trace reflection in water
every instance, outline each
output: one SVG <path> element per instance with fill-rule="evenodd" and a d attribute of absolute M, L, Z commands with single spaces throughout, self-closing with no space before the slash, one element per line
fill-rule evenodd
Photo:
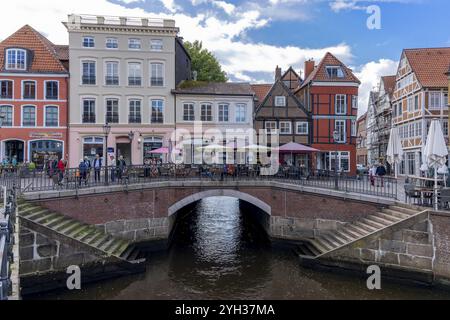
<path fill-rule="evenodd" d="M 179 220 L 172 246 L 168 253 L 154 254 L 148 255 L 147 273 L 84 286 L 82 290 L 75 292 L 61 291 L 30 298 L 59 299 L 450 299 L 450 293 L 441 291 L 395 284 L 382 281 L 382 291 L 369 291 L 366 287 L 366 279 L 362 279 L 333 273 L 327 273 L 301 268 L 291 250 L 270 247 L 262 240 L 261 232 L 240 208 L 238 200 L 224 197 L 202 199 L 188 212 L 182 213 L 183 218 Z"/>

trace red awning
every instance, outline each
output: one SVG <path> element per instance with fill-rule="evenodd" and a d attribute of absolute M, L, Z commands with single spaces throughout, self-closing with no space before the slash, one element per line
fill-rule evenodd
<path fill-rule="evenodd" d="M 290 143 L 285 144 L 278 148 L 279 152 L 282 153 L 300 153 L 315 152 L 319 152 L 320 150 L 313 148 L 300 144 L 294 142 L 290 142 Z"/>

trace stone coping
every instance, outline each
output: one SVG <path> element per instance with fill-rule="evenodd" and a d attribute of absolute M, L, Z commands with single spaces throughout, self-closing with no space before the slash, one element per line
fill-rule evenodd
<path fill-rule="evenodd" d="M 62 198 L 119 192 L 134 191 L 146 189 L 161 188 L 188 188 L 197 187 L 213 189 L 246 187 L 259 188 L 267 187 L 312 194 L 323 195 L 323 196 L 373 203 L 383 205 L 395 205 L 397 200 L 378 196 L 355 193 L 310 186 L 298 185 L 275 181 L 266 180 L 262 181 L 163 181 L 129 185 L 100 186 L 96 187 L 74 190 L 55 190 L 39 192 L 30 192 L 22 195 L 23 200 L 34 201 L 56 198 Z"/>

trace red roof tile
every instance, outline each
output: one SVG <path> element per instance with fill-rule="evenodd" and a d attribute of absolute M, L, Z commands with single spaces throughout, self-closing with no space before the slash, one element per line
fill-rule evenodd
<path fill-rule="evenodd" d="M 263 102 L 265 98 L 269 92 L 273 85 L 274 84 L 253 84 L 251 86 L 258 100 L 258 105 L 262 102 Z"/>
<path fill-rule="evenodd" d="M 5 72 L 4 54 L 6 48 L 12 48 L 16 47 L 23 48 L 33 51 L 33 59 L 30 68 L 26 72 L 35 73 L 66 73 L 67 71 L 61 62 L 58 56 L 57 49 L 62 56 L 64 50 L 61 48 L 56 49 L 54 44 L 30 26 L 29 25 L 25 25 L 13 34 L 0 43 L 0 71 Z"/>
<path fill-rule="evenodd" d="M 423 87 L 434 88 L 439 88 L 448 87 L 448 77 L 444 74 L 449 70 L 450 60 L 450 48 L 425 48 L 423 49 L 405 49 L 404 52 L 412 69 L 416 75 L 420 83 Z"/>
<path fill-rule="evenodd" d="M 396 76 L 394 75 L 390 76 L 385 76 L 381 77 L 381 81 L 382 81 L 384 87 L 384 91 L 390 95 L 388 96 L 392 96 L 392 95 L 395 90 L 396 82 Z"/>
<path fill-rule="evenodd" d="M 313 81 L 320 82 L 355 82 L 360 84 L 359 80 L 348 67 L 344 64 L 332 54 L 328 52 L 324 57 L 319 64 L 303 83 L 302 87 Z M 328 66 L 341 66 L 344 73 L 344 78 L 330 78 L 327 73 L 326 68 Z"/>

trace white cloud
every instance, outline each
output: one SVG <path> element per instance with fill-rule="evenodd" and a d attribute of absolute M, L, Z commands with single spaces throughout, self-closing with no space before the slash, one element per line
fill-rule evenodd
<path fill-rule="evenodd" d="M 359 110 L 358 114 L 362 115 L 367 109 L 370 91 L 372 91 L 377 88 L 381 76 L 395 75 L 397 71 L 398 63 L 399 62 L 388 59 L 381 59 L 377 61 L 372 61 L 360 67 L 356 70 L 355 75 L 360 79 L 361 83 L 359 90 Z"/>

